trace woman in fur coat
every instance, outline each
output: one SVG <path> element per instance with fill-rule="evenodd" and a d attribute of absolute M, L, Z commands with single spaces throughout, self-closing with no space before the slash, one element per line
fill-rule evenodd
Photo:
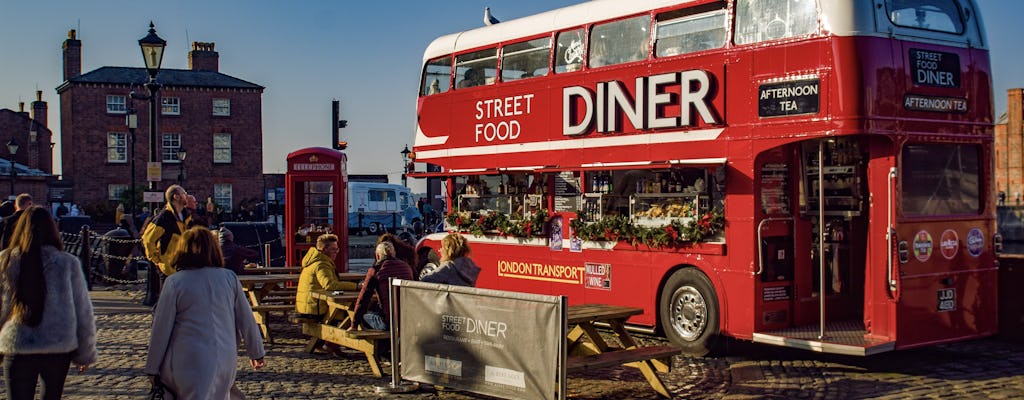
<path fill-rule="evenodd" d="M 194 227 L 184 232 L 178 244 L 178 250 L 171 262 L 178 272 L 166 279 L 154 313 L 147 362 L 143 371 L 153 379 L 159 379 L 170 392 L 166 398 L 208 400 L 228 399 L 242 397 L 234 386 L 236 372 L 238 337 L 244 339 L 246 352 L 254 369 L 264 367 L 264 350 L 261 335 L 239 281 L 233 272 L 223 267 L 224 263 L 218 242 L 213 233 L 204 227 Z"/>
<path fill-rule="evenodd" d="M 16 223 L 10 246 L 0 253 L 0 350 L 3 356 L 4 378 L 8 398 L 12 400 L 33 399 L 37 382 L 41 376 L 43 382 L 42 395 L 43 400 L 61 398 L 66 376 L 73 361 L 81 374 L 97 359 L 94 315 L 86 283 L 79 259 L 64 251 L 59 232 L 49 212 L 42 207 L 34 206 L 27 209 Z"/>

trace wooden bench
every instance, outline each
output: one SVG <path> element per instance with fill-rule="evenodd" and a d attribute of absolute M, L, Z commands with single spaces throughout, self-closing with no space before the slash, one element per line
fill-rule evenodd
<path fill-rule="evenodd" d="M 280 312 L 287 313 L 294 310 L 294 304 L 260 304 L 260 305 L 252 307 L 254 317 L 268 343 L 272 344 L 274 343 L 269 331 L 269 312 Z"/>
<path fill-rule="evenodd" d="M 651 346 L 611 351 L 599 354 L 583 356 L 568 356 L 567 361 L 567 372 L 580 372 L 620 365 L 636 366 L 629 364 L 650 360 L 659 372 L 669 372 L 671 368 L 671 357 L 681 354 L 681 349 L 672 346 L 665 345 L 661 346 Z"/>
<path fill-rule="evenodd" d="M 308 319 L 295 317 L 294 321 L 302 321 L 302 333 L 312 338 L 305 348 L 308 353 L 312 353 L 321 341 L 325 341 L 363 352 L 375 376 L 382 377 L 383 373 L 378 355 L 382 346 L 390 346 L 390 331 L 362 330 L 351 331 L 338 327 L 321 323 L 317 321 L 307 323 Z"/>

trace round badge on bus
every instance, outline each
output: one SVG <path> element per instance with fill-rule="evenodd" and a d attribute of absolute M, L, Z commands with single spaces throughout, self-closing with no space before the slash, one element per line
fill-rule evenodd
<path fill-rule="evenodd" d="M 984 249 L 984 240 L 982 232 L 979 228 L 973 228 L 969 230 L 966 239 L 966 246 L 969 255 L 973 257 L 979 257 L 982 253 Z"/>
<path fill-rule="evenodd" d="M 933 250 L 933 241 L 931 236 L 927 231 L 923 230 L 918 232 L 915 236 L 913 244 L 913 251 L 915 256 L 918 261 L 925 262 L 929 260 Z"/>
<path fill-rule="evenodd" d="M 944 258 L 952 260 L 957 255 L 959 248 L 959 240 L 958 235 L 954 229 L 947 229 L 942 234 L 940 240 L 940 252 Z"/>

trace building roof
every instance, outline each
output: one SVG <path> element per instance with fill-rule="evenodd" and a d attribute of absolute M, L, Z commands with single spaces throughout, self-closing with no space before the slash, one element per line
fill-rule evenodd
<path fill-rule="evenodd" d="M 18 177 L 33 176 L 38 176 L 47 177 L 52 175 L 50 174 L 38 169 L 30 168 L 26 165 L 18 163 L 11 163 L 9 159 L 0 158 L 0 177 L 10 175 L 12 164 Z"/>
<path fill-rule="evenodd" d="M 265 87 L 218 72 L 172 69 L 161 69 L 157 76 L 157 81 L 166 87 L 189 87 L 246 89 L 261 90 Z M 119 67 L 105 66 L 73 78 L 65 82 L 58 87 L 56 91 L 61 92 L 73 83 L 116 84 L 142 84 L 148 82 L 148 75 L 145 68 Z"/>

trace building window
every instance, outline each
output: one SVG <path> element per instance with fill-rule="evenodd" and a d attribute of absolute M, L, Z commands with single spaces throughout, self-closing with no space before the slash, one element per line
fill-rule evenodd
<path fill-rule="evenodd" d="M 108 200 L 115 201 L 119 201 L 124 193 L 129 190 L 129 185 L 123 184 L 109 184 L 108 187 Z"/>
<path fill-rule="evenodd" d="M 232 212 L 232 184 L 214 184 L 214 204 L 225 212 Z"/>
<path fill-rule="evenodd" d="M 165 163 L 181 163 L 178 159 L 177 153 L 181 145 L 181 134 L 162 134 L 162 161 Z"/>
<path fill-rule="evenodd" d="M 164 115 L 180 115 L 180 98 L 176 97 L 162 97 L 161 100 L 162 107 L 160 112 Z"/>
<path fill-rule="evenodd" d="M 112 132 L 108 134 L 107 147 L 108 151 L 107 160 L 108 163 L 123 163 L 127 162 L 127 137 L 126 133 Z"/>
<path fill-rule="evenodd" d="M 230 116 L 230 99 L 216 98 L 213 101 L 213 116 Z"/>
<path fill-rule="evenodd" d="M 225 133 L 218 133 L 213 135 L 213 141 L 214 163 L 229 163 L 232 161 L 231 152 L 231 134 Z"/>
<path fill-rule="evenodd" d="M 122 114 L 126 113 L 126 97 L 117 95 L 108 95 L 106 98 L 106 105 L 107 113 L 118 114 Z"/>

